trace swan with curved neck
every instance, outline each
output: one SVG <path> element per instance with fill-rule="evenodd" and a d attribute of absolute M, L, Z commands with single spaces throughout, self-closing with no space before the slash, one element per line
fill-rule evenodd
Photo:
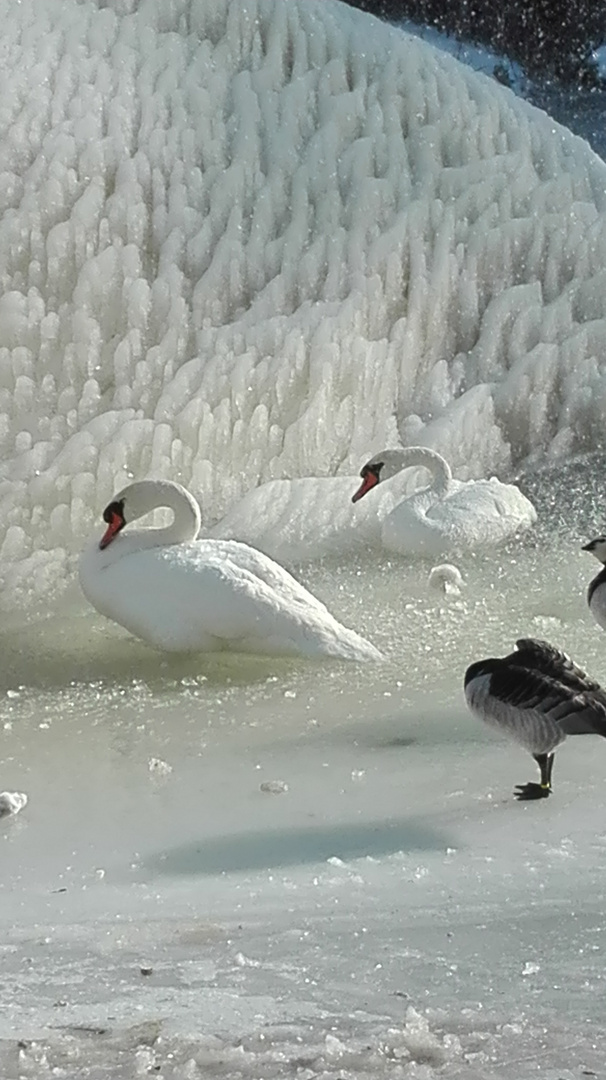
<path fill-rule="evenodd" d="M 103 512 L 106 531 L 83 552 L 79 564 L 80 583 L 85 596 L 98 611 L 157 648 L 174 652 L 230 650 L 265 654 L 328 657 L 360 661 L 382 659 L 377 649 L 354 631 L 340 624 L 320 601 L 295 580 L 286 570 L 256 549 L 235 541 L 196 539 L 202 520 L 197 502 L 182 485 L 169 481 L 146 480 L 131 484 L 116 495 Z M 128 524 L 161 507 L 173 510 L 173 523 L 161 528 L 127 529 Z"/>
<path fill-rule="evenodd" d="M 493 546 L 530 527 L 536 520 L 536 511 L 530 502 L 515 485 L 504 484 L 495 478 L 463 482 L 453 479 L 449 464 L 439 453 L 425 446 L 383 450 L 367 462 L 361 471 L 362 483 L 351 499 L 358 501 L 381 482 L 389 479 L 405 468 L 422 466 L 432 474 L 432 483 L 402 500 L 385 518 L 382 528 L 382 541 L 385 547 L 400 554 L 433 556 L 446 554 L 454 550 L 460 551 Z"/>

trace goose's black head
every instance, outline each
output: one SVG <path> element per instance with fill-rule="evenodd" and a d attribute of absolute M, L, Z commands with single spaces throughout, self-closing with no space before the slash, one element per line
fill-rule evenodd
<path fill-rule="evenodd" d="M 606 536 L 599 536 L 591 540 L 585 545 L 583 545 L 582 550 L 587 551 L 593 554 L 599 562 L 606 565 Z"/>

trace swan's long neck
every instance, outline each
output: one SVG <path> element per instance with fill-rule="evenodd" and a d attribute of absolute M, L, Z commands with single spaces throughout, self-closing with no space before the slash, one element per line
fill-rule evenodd
<path fill-rule="evenodd" d="M 191 541 L 196 538 L 200 528 L 201 516 L 198 504 L 191 494 L 182 486 L 173 482 L 151 481 L 138 482 L 125 491 L 125 511 L 128 521 L 133 521 L 156 509 L 165 507 L 173 512 L 173 520 L 168 526 L 140 529 L 127 529 L 110 546 L 109 550 L 115 547 L 116 554 L 125 555 L 126 549 L 130 551 L 171 545 Z"/>
<path fill-rule="evenodd" d="M 414 467 L 424 467 L 432 474 L 432 489 L 437 495 L 442 495 L 448 492 L 452 479 L 452 473 L 447 461 L 436 451 L 425 447 L 408 447 L 390 451 L 389 458 L 385 463 L 385 478 L 391 477 L 405 468 Z"/>
<path fill-rule="evenodd" d="M 182 486 L 171 483 L 166 486 L 162 484 L 158 493 L 155 507 L 166 507 L 173 511 L 173 521 L 165 527 L 152 530 L 161 544 L 165 545 L 190 541 L 195 539 L 200 529 L 201 521 L 201 516 L 198 504 L 191 494 Z"/>

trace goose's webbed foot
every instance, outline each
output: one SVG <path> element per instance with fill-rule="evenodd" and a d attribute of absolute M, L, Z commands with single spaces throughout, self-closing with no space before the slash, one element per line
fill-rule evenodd
<path fill-rule="evenodd" d="M 515 788 L 514 793 L 515 798 L 522 801 L 547 798 L 552 792 L 550 784 L 546 784 L 530 782 L 523 785 L 519 785 Z"/>

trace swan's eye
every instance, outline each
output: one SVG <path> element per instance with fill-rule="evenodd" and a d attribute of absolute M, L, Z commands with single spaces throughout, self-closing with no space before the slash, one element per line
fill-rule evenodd
<path fill-rule="evenodd" d="M 118 534 L 126 524 L 124 513 L 124 499 L 110 503 L 103 512 L 103 519 L 107 523 L 108 527 L 99 544 L 99 549 L 104 550 Z"/>
<path fill-rule="evenodd" d="M 366 464 L 362 469 L 360 475 L 363 480 L 369 476 L 373 477 L 378 481 L 380 478 L 380 473 L 384 465 L 383 461 L 378 463 Z"/>
<path fill-rule="evenodd" d="M 119 517 L 124 522 L 124 500 L 119 500 L 111 503 L 106 507 L 103 513 L 103 520 L 108 524 L 112 523 L 115 517 Z"/>
<path fill-rule="evenodd" d="M 371 464 L 367 463 L 362 469 L 360 475 L 363 482 L 352 497 L 352 502 L 356 502 L 366 494 L 370 490 L 377 485 L 380 479 L 380 472 L 384 463 L 375 463 Z"/>

